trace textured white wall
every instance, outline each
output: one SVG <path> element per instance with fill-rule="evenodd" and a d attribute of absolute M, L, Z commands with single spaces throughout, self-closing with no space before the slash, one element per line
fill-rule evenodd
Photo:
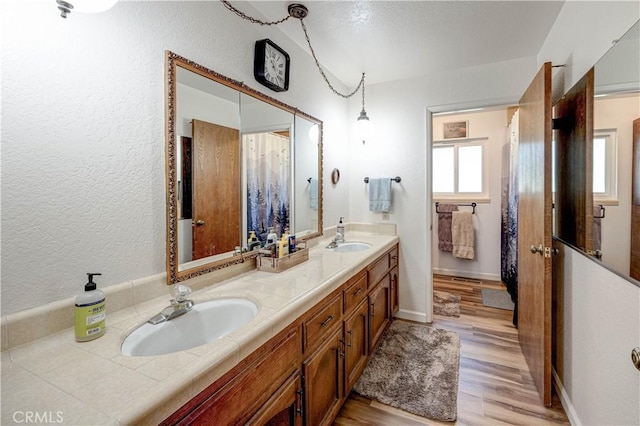
<path fill-rule="evenodd" d="M 563 344 L 561 348 L 563 361 L 561 381 L 565 392 L 563 404 L 573 424 L 596 425 L 640 425 L 640 375 L 631 362 L 630 352 L 640 341 L 640 287 L 610 272 L 591 259 L 567 246 L 563 246 L 562 260 L 564 269 L 562 274 L 564 306 L 563 317 L 558 320 L 563 326 Z"/>
<path fill-rule="evenodd" d="M 257 89 L 325 121 L 325 158 L 337 157 L 346 140 L 347 103 L 330 92 L 316 70 L 311 58 L 277 29 L 255 26 L 234 16 L 218 2 L 121 2 L 108 12 L 93 15 L 71 14 L 67 20 L 60 18 L 54 2 L 3 1 L 2 36 L 2 315 L 69 297 L 82 290 L 86 272 L 103 272 L 97 283 L 102 287 L 165 272 L 164 50 L 170 50 Z M 253 45 L 256 40 L 269 37 L 291 54 L 292 74 L 289 92 L 276 95 L 253 80 Z M 335 216 L 331 202 L 325 204 L 325 215 Z M 294 20 L 283 25 L 300 25 Z"/>
<path fill-rule="evenodd" d="M 401 265 L 400 276 L 401 284 L 400 303 L 401 315 L 418 320 L 431 321 L 432 274 L 431 225 L 433 205 L 431 195 L 431 150 L 430 111 L 452 110 L 457 106 L 481 106 L 501 104 L 517 101 L 535 73 L 535 58 L 531 57 L 432 75 L 417 79 L 399 81 L 367 87 L 366 108 L 374 126 L 373 136 L 364 145 L 353 137 L 348 143 L 349 167 L 347 177 L 350 187 L 349 221 L 382 222 L 381 214 L 369 212 L 367 187 L 363 182 L 364 176 L 381 177 L 401 176 L 402 184 L 393 183 L 394 206 L 390 214 L 390 222 L 396 223 L 401 243 L 400 248 Z M 362 105 L 355 99 L 349 104 L 354 123 Z"/>

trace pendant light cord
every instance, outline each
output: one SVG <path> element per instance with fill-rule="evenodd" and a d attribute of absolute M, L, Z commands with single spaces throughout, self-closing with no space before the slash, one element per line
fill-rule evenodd
<path fill-rule="evenodd" d="M 275 21 L 263 21 L 252 17 L 247 15 L 243 12 L 236 8 L 227 0 L 220 0 L 223 5 L 228 9 L 243 19 L 262 26 L 266 26 L 277 25 L 286 21 L 293 16 L 289 15 L 281 20 Z"/>
<path fill-rule="evenodd" d="M 363 112 L 364 110 L 365 93 L 364 89 L 365 73 L 362 73 L 362 76 L 358 85 L 350 94 L 344 94 L 337 91 L 330 82 L 323 70 L 313 48 L 305 25 L 302 16 L 297 19 L 299 19 L 307 42 L 311 53 L 317 67 L 321 75 L 328 86 L 332 90 L 334 94 L 344 98 L 350 98 L 362 87 L 362 94 Z M 223 5 L 238 16 L 243 19 L 262 26 L 268 26 L 281 24 L 291 18 L 291 14 L 281 20 L 275 21 L 263 21 L 247 15 L 243 12 L 236 8 L 227 0 L 220 0 Z"/>

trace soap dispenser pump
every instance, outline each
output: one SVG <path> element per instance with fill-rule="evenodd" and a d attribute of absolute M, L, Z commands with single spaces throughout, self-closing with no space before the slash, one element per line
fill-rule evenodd
<path fill-rule="evenodd" d="M 340 217 L 339 222 L 337 225 L 336 230 L 336 235 L 335 242 L 340 243 L 344 242 L 345 227 L 343 221 L 344 217 Z"/>
<path fill-rule="evenodd" d="M 97 289 L 97 285 L 93 281 L 93 277 L 102 273 L 87 273 L 89 279 L 85 286 L 85 291 L 75 297 L 75 339 L 79 342 L 89 341 L 97 338 L 101 336 L 105 333 L 105 297 L 103 292 Z"/>

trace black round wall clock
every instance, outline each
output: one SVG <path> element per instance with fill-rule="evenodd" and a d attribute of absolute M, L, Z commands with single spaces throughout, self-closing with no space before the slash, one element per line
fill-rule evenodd
<path fill-rule="evenodd" d="M 290 57 L 284 50 L 268 39 L 264 39 L 255 42 L 254 70 L 254 77 L 258 82 L 271 89 L 279 92 L 288 90 L 289 84 Z"/>

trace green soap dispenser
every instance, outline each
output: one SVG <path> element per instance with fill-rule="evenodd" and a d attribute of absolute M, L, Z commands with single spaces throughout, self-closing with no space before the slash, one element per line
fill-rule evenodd
<path fill-rule="evenodd" d="M 85 286 L 85 292 L 76 296 L 75 303 L 75 339 L 79 342 L 89 341 L 97 338 L 101 336 L 105 333 L 105 297 L 103 292 L 97 289 L 96 283 L 93 282 L 93 276 L 99 275 L 100 277 L 101 273 L 87 273 L 89 279 Z"/>

